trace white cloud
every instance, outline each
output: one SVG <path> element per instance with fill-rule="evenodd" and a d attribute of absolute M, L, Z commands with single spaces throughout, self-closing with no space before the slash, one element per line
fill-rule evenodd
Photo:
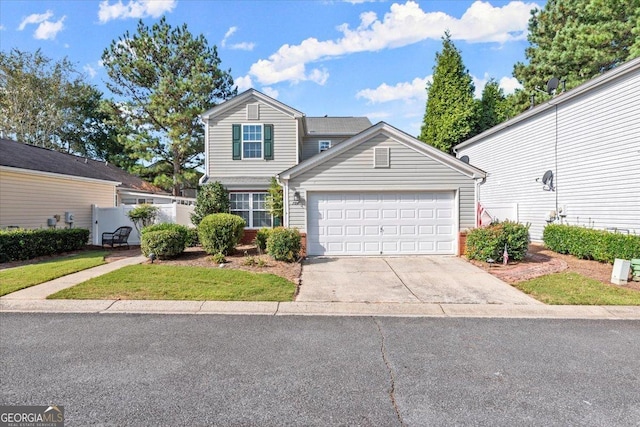
<path fill-rule="evenodd" d="M 242 92 L 249 89 L 253 87 L 253 85 L 251 77 L 247 75 L 242 77 L 234 78 L 234 82 L 237 87 L 239 92 Z"/>
<path fill-rule="evenodd" d="M 32 14 L 24 18 L 19 25 L 18 30 L 21 31 L 25 29 L 27 25 L 34 24 L 39 24 L 34 32 L 34 38 L 41 40 L 54 40 L 59 32 L 65 28 L 63 23 L 67 16 L 62 16 L 59 20 L 55 21 L 48 20 L 53 17 L 53 12 L 48 9 L 45 13 L 39 14 Z"/>
<path fill-rule="evenodd" d="M 97 72 L 93 66 L 89 64 L 86 64 L 83 68 L 83 70 L 91 77 L 89 78 L 94 78 L 97 74 Z"/>
<path fill-rule="evenodd" d="M 236 43 L 229 46 L 228 48 L 234 50 L 240 50 L 251 51 L 255 48 L 255 43 L 249 42 L 239 42 L 241 43 Z M 232 35 L 236 33 L 238 29 L 236 26 L 232 26 L 225 34 L 223 39 L 221 42 L 221 47 L 223 48 L 227 47 L 227 41 Z"/>
<path fill-rule="evenodd" d="M 53 16 L 53 11 L 49 10 L 42 14 L 32 14 L 24 18 L 20 24 L 17 30 L 21 31 L 29 24 L 38 24 L 43 22 L 47 20 Z"/>
<path fill-rule="evenodd" d="M 479 78 L 473 75 L 471 75 L 472 79 L 475 89 L 474 93 L 474 97 L 479 99 L 482 97 L 482 93 L 486 84 L 489 81 L 490 77 L 488 73 L 485 73 L 483 77 L 484 78 Z"/>
<path fill-rule="evenodd" d="M 503 90 L 506 95 L 514 93 L 516 89 L 522 89 L 523 87 L 518 81 L 515 77 L 508 77 L 504 76 L 499 81 L 499 85 Z"/>
<path fill-rule="evenodd" d="M 270 87 L 264 86 L 266 87 L 262 87 L 262 92 L 268 96 L 273 97 L 271 98 L 277 99 L 279 95 L 279 93 L 277 90 Z"/>
<path fill-rule="evenodd" d="M 373 104 L 400 100 L 407 101 L 426 101 L 426 84 L 433 80 L 431 75 L 424 78 L 417 77 L 410 82 L 401 82 L 391 86 L 385 83 L 374 89 L 365 89 L 360 91 L 356 94 L 356 98 L 362 98 L 366 99 Z"/>
<path fill-rule="evenodd" d="M 4 25 L 0 24 L 0 31 L 2 31 L 6 30 L 6 27 Z"/>
<path fill-rule="evenodd" d="M 177 5 L 177 0 L 130 0 L 127 4 L 123 4 L 122 0 L 119 0 L 111 5 L 109 0 L 102 0 L 99 5 L 98 17 L 102 24 L 114 19 L 141 18 L 149 17 L 157 18 L 168 12 L 171 12 Z"/>
<path fill-rule="evenodd" d="M 65 20 L 66 16 L 64 16 L 55 22 L 45 21 L 39 24 L 34 34 L 34 39 L 45 40 L 50 40 L 55 39 L 57 35 L 60 31 L 64 29 L 63 21 Z"/>
<path fill-rule="evenodd" d="M 359 26 L 353 30 L 347 23 L 336 27 L 343 34 L 340 39 L 320 41 L 315 38 L 307 38 L 297 45 L 285 44 L 267 59 L 262 59 L 253 64 L 250 69 L 250 74 L 263 84 L 272 84 L 284 81 L 296 82 L 309 80 L 324 83 L 329 75 L 327 71 L 316 68 L 307 71 L 307 64 L 351 53 L 397 48 L 428 39 L 440 39 L 445 30 L 449 30 L 453 39 L 471 42 L 492 42 L 503 43 L 526 38 L 527 27 L 531 9 L 538 6 L 534 3 L 525 3 L 521 1 L 512 1 L 501 7 L 495 7 L 485 2 L 475 1 L 459 19 L 441 12 L 424 12 L 416 1 L 409 1 L 404 4 L 394 3 L 381 20 L 374 12 L 361 13 Z"/>

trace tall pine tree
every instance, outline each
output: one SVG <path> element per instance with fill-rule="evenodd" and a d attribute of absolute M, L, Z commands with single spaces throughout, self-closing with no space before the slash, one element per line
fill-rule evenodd
<path fill-rule="evenodd" d="M 448 30 L 443 37 L 443 47 L 441 52 L 436 53 L 436 61 L 433 74 L 433 81 L 427 85 L 427 92 L 428 96 L 424 118 L 419 139 L 445 152 L 450 153 L 453 146 L 465 140 L 471 135 L 475 128 L 476 109 L 473 96 L 474 90 L 472 79 L 464 65 L 460 52 L 453 43 Z"/>
<path fill-rule="evenodd" d="M 492 77 L 484 87 L 481 99 L 477 101 L 477 127 L 474 134 L 478 134 L 504 121 L 508 118 L 509 108 L 503 91 L 500 87 L 498 82 Z"/>
<path fill-rule="evenodd" d="M 566 88 L 570 89 L 628 60 L 640 55 L 640 0 L 548 0 L 543 10 L 533 9 L 529 24 L 529 33 L 528 38 L 530 45 L 525 52 L 528 63 L 517 63 L 514 67 L 514 75 L 525 88 L 517 94 L 520 110 L 528 108 L 528 94 L 535 93 L 538 100 L 547 98 L 544 94 L 534 92 L 536 88 L 545 89 L 547 81 L 553 77 L 560 78 L 566 82 Z"/>

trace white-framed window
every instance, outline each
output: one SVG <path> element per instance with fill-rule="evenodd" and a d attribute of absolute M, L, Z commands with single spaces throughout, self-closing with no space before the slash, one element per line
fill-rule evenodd
<path fill-rule="evenodd" d="M 245 159 L 262 159 L 263 155 L 263 124 L 242 124 L 242 157 Z"/>
<path fill-rule="evenodd" d="M 266 201 L 267 193 L 234 193 L 229 193 L 230 201 L 230 209 L 231 213 L 241 216 L 245 221 L 247 225 L 246 228 L 254 228 L 271 227 L 273 222 L 273 218 L 267 210 L 266 205 Z"/>
<path fill-rule="evenodd" d="M 318 144 L 319 153 L 323 152 L 329 149 L 332 145 L 330 140 L 320 140 Z"/>

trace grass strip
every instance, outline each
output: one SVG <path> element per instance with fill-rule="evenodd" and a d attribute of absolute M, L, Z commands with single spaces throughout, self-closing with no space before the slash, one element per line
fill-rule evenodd
<path fill-rule="evenodd" d="M 292 301 L 295 291 L 295 284 L 283 278 L 272 274 L 255 273 L 238 270 L 200 267 L 170 266 L 145 264 L 128 266 L 102 276 L 97 277 L 49 296 L 48 299 L 112 299 L 135 300 L 197 300 L 234 301 Z"/>
<path fill-rule="evenodd" d="M 564 272 L 547 275 L 515 284 L 514 286 L 545 304 L 560 305 L 640 305 L 640 292 L 620 286 L 608 285 L 596 280 L 571 272 Z"/>
<path fill-rule="evenodd" d="M 31 264 L 18 267 L 0 270 L 0 296 L 49 281 L 70 274 L 100 265 L 105 264 L 104 256 L 108 253 L 105 251 L 90 251 L 84 253 L 72 256 L 56 258 L 35 264 Z"/>

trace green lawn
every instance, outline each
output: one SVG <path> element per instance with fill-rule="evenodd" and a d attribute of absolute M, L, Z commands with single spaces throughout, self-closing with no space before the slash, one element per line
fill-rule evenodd
<path fill-rule="evenodd" d="M 261 274 L 229 269 L 144 264 L 125 267 L 49 296 L 48 299 L 119 299 L 142 300 L 198 300 L 235 301 L 292 301 L 295 291 L 295 284 L 283 278 L 272 274 Z"/>
<path fill-rule="evenodd" d="M 100 265 L 105 264 L 104 256 L 108 253 L 105 251 L 90 251 L 75 256 L 55 258 L 44 262 L 17 267 L 4 270 L 0 270 L 0 296 L 22 289 L 42 283 L 76 272 Z"/>
<path fill-rule="evenodd" d="M 623 286 L 607 285 L 595 280 L 576 273 L 555 273 L 515 284 L 514 286 L 542 302 L 551 305 L 640 305 L 640 292 L 624 288 Z"/>

